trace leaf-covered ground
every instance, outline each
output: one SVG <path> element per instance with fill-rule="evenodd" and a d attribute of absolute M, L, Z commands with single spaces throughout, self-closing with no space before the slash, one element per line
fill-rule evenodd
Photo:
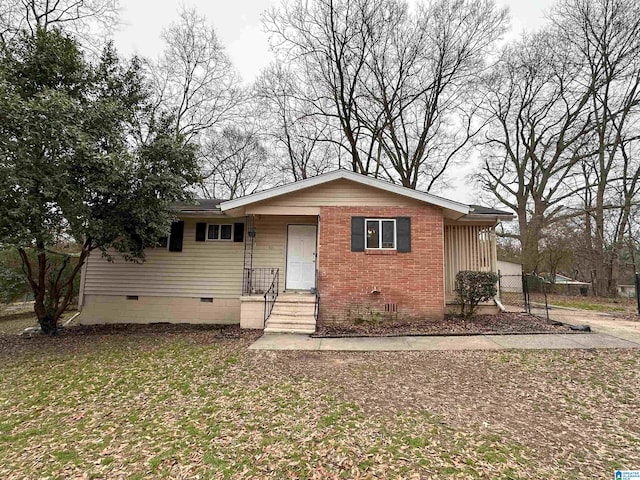
<path fill-rule="evenodd" d="M 170 330 L 156 333 L 148 330 L 68 333 L 57 338 L 24 338 L 0 336 L 0 478 L 319 478 L 475 478 L 498 479 L 539 478 L 611 478 L 615 468 L 640 468 L 640 356 L 637 351 L 615 350 L 358 353 L 306 352 L 258 352 L 245 349 L 256 335 L 234 330 Z"/>
<path fill-rule="evenodd" d="M 496 314 L 490 314 L 476 315 L 470 319 L 466 319 L 460 315 L 450 314 L 441 320 L 425 319 L 406 322 L 399 320 L 394 322 L 386 320 L 372 323 L 328 325 L 319 327 L 317 336 L 378 336 L 401 335 L 450 335 L 536 333 L 574 333 L 569 326 L 549 321 L 541 317 L 519 312 L 501 312 Z"/>

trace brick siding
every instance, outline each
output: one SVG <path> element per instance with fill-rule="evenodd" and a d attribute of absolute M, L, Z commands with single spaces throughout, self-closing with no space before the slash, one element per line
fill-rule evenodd
<path fill-rule="evenodd" d="M 426 205 L 413 207 L 322 207 L 320 215 L 319 259 L 319 289 L 321 296 L 319 323 L 324 326 L 372 321 L 410 321 L 416 319 L 440 319 L 444 317 L 443 219 L 441 209 Z M 351 220 L 352 216 L 375 218 L 411 217 L 411 252 L 351 252 Z M 397 304 L 397 312 L 385 312 L 385 304 Z M 371 293 L 375 289 L 380 293 Z"/>

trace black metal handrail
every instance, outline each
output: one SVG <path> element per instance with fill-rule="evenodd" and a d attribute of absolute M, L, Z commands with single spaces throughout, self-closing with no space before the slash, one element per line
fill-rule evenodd
<path fill-rule="evenodd" d="M 259 268 L 244 268 L 243 276 L 242 295 L 257 295 L 264 294 L 270 287 L 278 268 L 272 267 L 261 267 Z"/>
<path fill-rule="evenodd" d="M 316 324 L 316 328 L 317 328 L 319 309 L 320 297 L 319 290 L 318 275 L 319 277 L 318 269 L 316 269 L 315 272 L 315 286 L 314 290 L 315 296 L 314 315 L 314 319 Z"/>
<path fill-rule="evenodd" d="M 279 270 L 277 267 L 275 270 L 275 275 L 273 276 L 271 284 L 267 290 L 264 294 L 264 327 L 268 319 L 271 314 L 274 305 L 278 296 L 279 286 Z"/>

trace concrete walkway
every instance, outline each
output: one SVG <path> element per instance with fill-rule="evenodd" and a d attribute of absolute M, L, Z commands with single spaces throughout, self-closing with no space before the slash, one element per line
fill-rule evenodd
<path fill-rule="evenodd" d="M 577 349 L 600 348 L 640 348 L 639 343 L 603 333 L 577 334 L 546 334 L 500 335 L 452 336 L 430 336 L 424 337 L 406 336 L 400 337 L 312 338 L 308 335 L 288 334 L 265 334 L 248 348 L 254 350 L 304 350 L 327 351 L 405 351 L 450 350 L 495 350 L 518 349 Z"/>

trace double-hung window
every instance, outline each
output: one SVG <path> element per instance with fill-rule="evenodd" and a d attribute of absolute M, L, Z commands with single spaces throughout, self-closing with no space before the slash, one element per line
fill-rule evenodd
<path fill-rule="evenodd" d="M 233 237 L 233 224 L 207 224 L 207 240 L 216 241 L 232 241 Z"/>
<path fill-rule="evenodd" d="M 365 219 L 365 248 L 369 250 L 395 250 L 397 242 L 396 223 L 396 219 Z"/>

